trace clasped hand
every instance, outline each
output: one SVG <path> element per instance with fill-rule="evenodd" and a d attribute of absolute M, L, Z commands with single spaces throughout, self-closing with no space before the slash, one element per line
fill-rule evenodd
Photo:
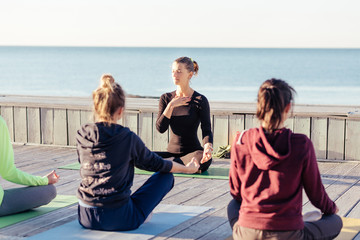
<path fill-rule="evenodd" d="M 171 106 L 175 108 L 175 107 L 188 105 L 191 99 L 191 97 L 183 97 L 177 96 L 173 98 L 170 103 L 171 105 Z"/>
<path fill-rule="evenodd" d="M 200 162 L 202 164 L 208 161 L 212 158 L 212 154 L 213 148 L 211 143 L 206 143 L 204 146 L 203 156 Z"/>
<path fill-rule="evenodd" d="M 57 175 L 54 169 L 53 171 L 46 175 L 46 176 L 48 179 L 48 184 L 53 184 L 57 183 L 60 177 L 60 176 Z"/>

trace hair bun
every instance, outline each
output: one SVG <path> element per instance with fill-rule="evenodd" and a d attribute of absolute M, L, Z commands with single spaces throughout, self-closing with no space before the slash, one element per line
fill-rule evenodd
<path fill-rule="evenodd" d="M 115 81 L 112 75 L 108 74 L 103 74 L 105 75 L 102 75 L 100 82 L 100 87 L 103 88 L 112 88 L 112 86 Z"/>

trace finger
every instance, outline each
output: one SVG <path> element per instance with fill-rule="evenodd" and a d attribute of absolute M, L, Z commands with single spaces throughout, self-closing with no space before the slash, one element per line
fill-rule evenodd
<path fill-rule="evenodd" d="M 202 164 L 206 162 L 208 161 L 206 160 L 208 160 L 206 156 L 205 156 L 201 159 L 200 163 Z"/>

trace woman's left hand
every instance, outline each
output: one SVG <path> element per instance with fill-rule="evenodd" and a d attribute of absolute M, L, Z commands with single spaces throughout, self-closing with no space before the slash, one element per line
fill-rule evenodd
<path fill-rule="evenodd" d="M 206 143 L 204 146 L 203 156 L 200 162 L 202 164 L 208 161 L 212 158 L 212 154 L 213 148 L 211 143 Z"/>
<path fill-rule="evenodd" d="M 58 182 L 59 178 L 60 178 L 59 175 L 56 174 L 55 170 L 53 170 L 53 171 L 47 174 L 46 177 L 48 178 L 48 182 L 49 186 L 50 184 L 54 184 Z"/>

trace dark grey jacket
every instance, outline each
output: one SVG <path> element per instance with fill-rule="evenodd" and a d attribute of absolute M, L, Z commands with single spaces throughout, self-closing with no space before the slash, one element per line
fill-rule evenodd
<path fill-rule="evenodd" d="M 163 159 L 149 150 L 138 136 L 127 128 L 117 124 L 107 125 L 103 123 L 91 123 L 83 125 L 81 129 L 77 131 L 77 145 L 78 159 L 81 165 L 80 173 L 81 177 L 81 182 L 77 194 L 78 198 L 85 203 L 92 206 L 105 207 L 111 208 L 120 206 L 126 203 L 129 199 L 131 193 L 130 189 L 133 183 L 134 173 L 134 166 L 144 170 L 166 172 L 170 172 L 172 166 L 172 162 Z"/>

